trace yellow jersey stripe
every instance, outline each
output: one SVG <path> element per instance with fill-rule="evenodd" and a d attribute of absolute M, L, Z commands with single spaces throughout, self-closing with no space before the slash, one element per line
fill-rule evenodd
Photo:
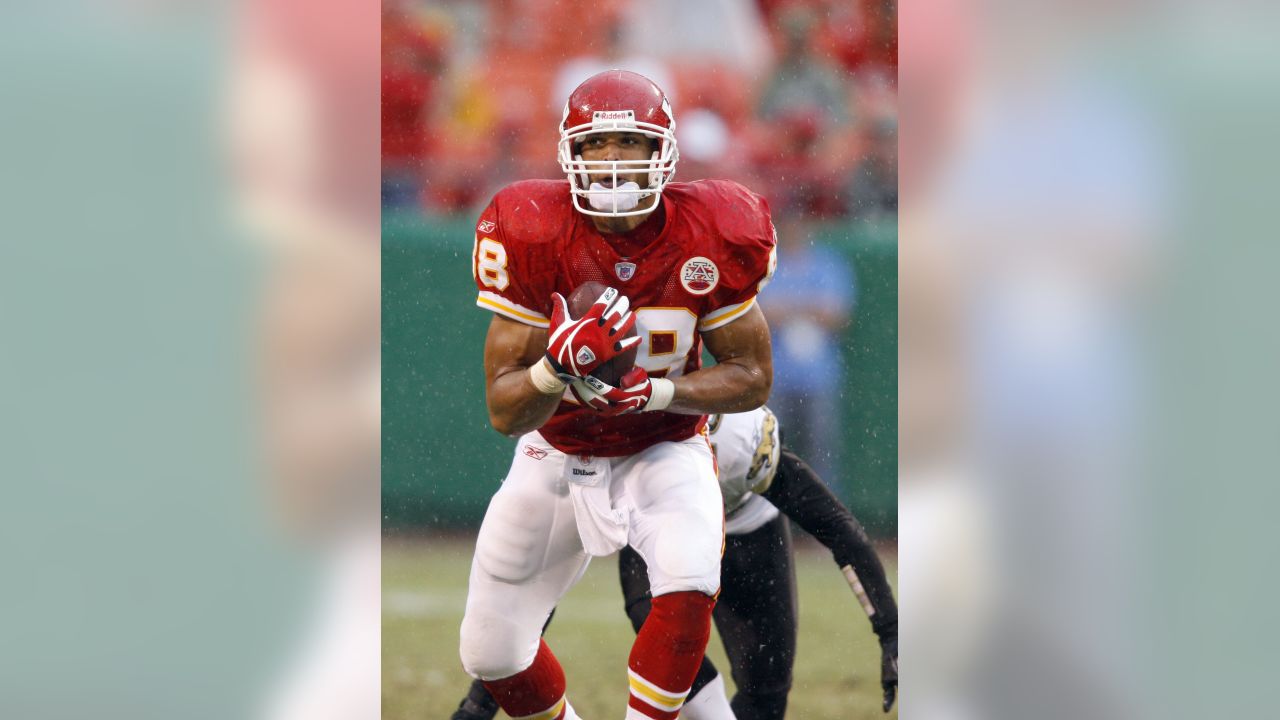
<path fill-rule="evenodd" d="M 749 310 L 754 305 L 755 299 L 753 296 L 751 299 L 736 306 L 730 306 L 719 310 L 705 317 L 699 326 L 699 331 L 706 331 L 715 329 L 729 323 Z"/>
<path fill-rule="evenodd" d="M 511 318 L 543 329 L 549 326 L 549 320 L 542 316 L 532 314 L 525 309 L 510 303 L 506 303 L 487 295 L 480 295 L 477 299 L 477 305 Z"/>

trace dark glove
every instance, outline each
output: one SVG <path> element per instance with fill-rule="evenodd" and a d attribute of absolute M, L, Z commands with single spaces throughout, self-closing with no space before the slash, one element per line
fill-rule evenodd
<path fill-rule="evenodd" d="M 882 657 L 881 662 L 881 681 L 883 692 L 883 712 L 888 713 L 894 703 L 898 684 L 898 644 L 896 634 L 881 636 Z"/>

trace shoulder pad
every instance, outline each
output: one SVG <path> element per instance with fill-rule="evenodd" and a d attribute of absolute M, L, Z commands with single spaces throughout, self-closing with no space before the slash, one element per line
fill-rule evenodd
<path fill-rule="evenodd" d="M 573 217 L 567 180 L 527 180 L 515 183 L 504 188 L 494 197 L 494 204 L 498 211 L 498 223 L 507 241 L 529 244 L 550 242 L 567 234 Z"/>
<path fill-rule="evenodd" d="M 774 245 L 775 237 L 768 203 L 764 198 L 738 183 L 730 180 L 703 180 L 680 184 L 680 194 L 687 211 L 697 216 L 700 224 L 722 241 L 735 248 L 768 252 Z"/>

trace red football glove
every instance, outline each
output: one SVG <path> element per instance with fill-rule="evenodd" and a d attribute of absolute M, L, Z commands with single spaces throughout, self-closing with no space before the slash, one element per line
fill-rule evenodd
<path fill-rule="evenodd" d="M 552 295 L 553 311 L 550 323 L 550 334 L 546 355 L 557 375 L 566 382 L 586 376 L 602 364 L 640 342 L 640 336 L 618 340 L 634 327 L 636 319 L 629 309 L 629 300 L 613 288 L 607 288 L 583 317 L 575 320 L 570 316 L 566 299 L 557 292 Z"/>
<path fill-rule="evenodd" d="M 635 367 L 621 378 L 620 387 L 614 387 L 592 376 L 574 380 L 570 386 L 574 395 L 579 401 L 606 416 L 614 416 L 631 412 L 663 410 L 669 405 L 674 394 L 674 383 L 664 378 L 650 378 L 643 368 Z"/>

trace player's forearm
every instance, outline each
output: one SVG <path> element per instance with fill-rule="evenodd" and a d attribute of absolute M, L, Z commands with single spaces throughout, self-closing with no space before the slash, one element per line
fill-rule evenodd
<path fill-rule="evenodd" d="M 772 372 L 756 365 L 734 361 L 729 361 L 673 379 L 674 396 L 666 411 L 685 414 L 701 414 L 746 412 L 762 406 L 768 398 L 772 380 Z"/>
<path fill-rule="evenodd" d="M 782 451 L 778 469 L 773 481 L 762 495 L 831 551 L 836 562 L 846 573 L 853 572 L 850 583 L 865 590 L 859 597 L 877 633 L 896 632 L 897 607 L 882 564 L 863 528 L 858 521 L 812 469 L 793 453 L 784 447 Z"/>
<path fill-rule="evenodd" d="M 487 399 L 491 423 L 497 431 L 509 436 L 517 436 L 538 429 L 550 419 L 558 407 L 563 390 L 552 392 L 550 386 L 540 388 L 535 381 L 535 377 L 528 368 L 515 368 L 495 378 L 488 387 Z"/>

